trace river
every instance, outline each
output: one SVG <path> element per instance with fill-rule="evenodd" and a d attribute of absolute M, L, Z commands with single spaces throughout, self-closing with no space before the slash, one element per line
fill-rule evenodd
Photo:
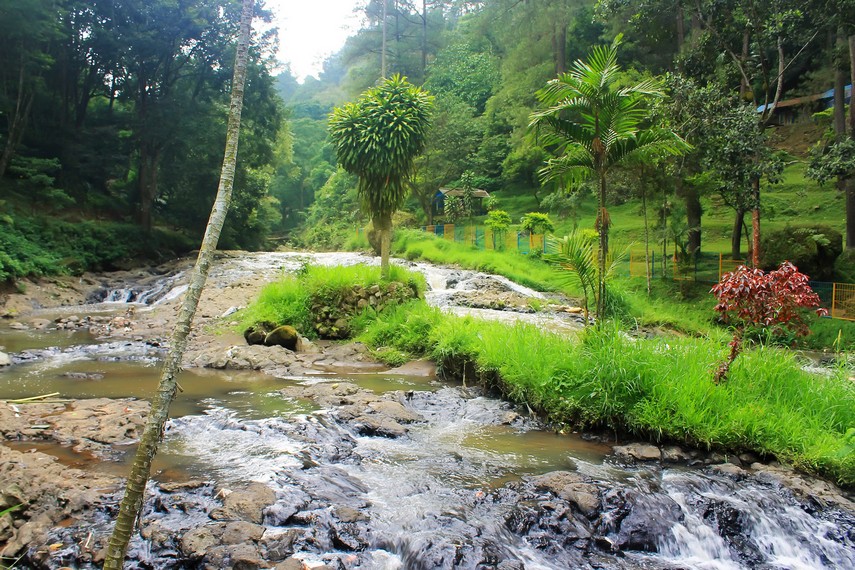
<path fill-rule="evenodd" d="M 802 496 L 764 470 L 706 465 L 704 453 L 674 464 L 621 461 L 603 438 L 549 431 L 538 420 L 483 391 L 423 374 L 411 375 L 378 371 L 271 375 L 262 372 L 190 368 L 178 378 L 183 390 L 174 404 L 145 508 L 145 531 L 132 541 L 129 568 L 252 567 L 252 556 L 235 552 L 248 544 L 256 563 L 272 565 L 296 558 L 307 567 L 399 569 L 468 568 L 536 569 L 593 568 L 805 569 L 855 568 L 855 513 Z M 0 341 L 15 363 L 0 372 L 0 400 L 56 392 L 66 399 L 149 397 L 157 384 L 162 347 L 137 339 L 100 339 L 82 331 L 42 330 L 0 330 Z M 459 305 L 460 293 L 491 288 L 542 301 L 541 294 L 496 277 L 416 263 L 411 265 L 426 274 L 429 302 L 450 311 L 509 321 L 526 320 L 570 335 L 580 328 L 578 315 L 494 310 Z M 110 303 L 36 312 L 33 317 L 53 321 L 71 314 L 122 315 L 134 301 L 137 316 L 170 306 L 183 290 L 184 271 L 178 269 L 140 283 L 123 282 L 96 295 Z M 251 481 L 264 485 L 274 496 L 245 536 L 228 540 L 215 512 L 229 490 L 244 489 Z M 297 270 L 309 255 L 265 253 L 223 257 L 210 277 L 215 290 L 237 280 Z M 32 556 L 18 563 L 51 568 L 86 566 L 74 528 L 105 534 L 109 530 L 111 509 L 106 508 L 49 533 L 57 547 L 50 556 Z M 109 459 L 77 452 L 49 440 L 7 442 L 15 450 L 45 453 L 74 469 L 124 476 L 131 450 L 119 445 Z M 398 410 L 407 432 L 383 438 L 365 429 L 365 420 L 347 415 L 351 407 Z M 371 259 L 351 254 L 318 254 L 310 257 L 315 263 L 348 264 Z M 202 527 L 219 537 L 200 551 L 192 540 Z"/>

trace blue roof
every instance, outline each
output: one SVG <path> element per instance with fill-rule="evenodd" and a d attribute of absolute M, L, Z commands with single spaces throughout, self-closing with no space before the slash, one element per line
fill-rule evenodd
<path fill-rule="evenodd" d="M 814 101 L 819 100 L 826 100 L 833 99 L 835 90 L 834 87 L 820 94 L 813 96 L 803 97 L 791 100 L 780 101 L 777 106 L 790 106 L 785 103 L 796 104 L 801 104 L 806 101 L 799 101 L 796 99 L 802 99 Z M 852 83 L 844 87 L 844 98 L 851 98 L 852 88 Z M 765 111 L 768 106 L 764 104 L 757 107 L 757 112 L 761 113 Z M 768 107 L 774 109 L 775 105 L 769 103 Z"/>

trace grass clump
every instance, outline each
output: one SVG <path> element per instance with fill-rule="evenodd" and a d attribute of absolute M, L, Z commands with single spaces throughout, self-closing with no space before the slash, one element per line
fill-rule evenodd
<path fill-rule="evenodd" d="M 427 286 L 422 275 L 394 265 L 390 267 L 390 276 L 388 280 L 381 279 L 380 267 L 358 264 L 350 266 L 332 266 L 306 265 L 295 274 L 289 275 L 264 287 L 256 300 L 240 314 L 239 326 L 244 329 L 256 323 L 265 322 L 291 325 L 303 334 L 311 338 L 318 337 L 315 328 L 317 307 L 322 306 L 338 311 L 345 305 L 349 295 L 357 286 L 366 289 L 375 285 L 384 286 L 394 282 L 404 284 L 407 295 L 422 297 Z M 358 323 L 358 317 L 343 310 L 339 316 Z M 364 312 L 377 312 L 369 307 Z"/>
<path fill-rule="evenodd" d="M 680 338 L 641 340 L 629 337 L 616 326 L 585 330 L 580 340 L 568 339 L 528 325 L 509 326 L 499 323 L 445 315 L 421 303 L 413 303 L 363 321 L 360 339 L 374 346 L 385 346 L 413 355 L 428 356 L 438 363 L 442 371 L 498 386 L 511 399 L 525 404 L 556 423 L 592 428 L 607 428 L 660 442 L 671 442 L 732 452 L 750 451 L 777 458 L 850 486 L 855 484 L 855 386 L 843 372 L 829 377 L 804 372 L 792 354 L 780 349 L 761 347 L 747 352 L 733 367 L 729 381 L 718 386 L 711 381 L 715 366 L 727 351 L 724 339 Z"/>

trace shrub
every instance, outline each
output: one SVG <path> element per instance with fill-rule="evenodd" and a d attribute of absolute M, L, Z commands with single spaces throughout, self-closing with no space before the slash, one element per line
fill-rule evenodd
<path fill-rule="evenodd" d="M 715 308 L 725 322 L 735 325 L 735 334 L 730 344 L 731 350 L 727 359 L 719 365 L 714 378 L 717 384 L 725 379 L 733 362 L 741 350 L 746 331 L 749 327 L 764 329 L 777 336 L 791 334 L 795 337 L 808 334 L 809 330 L 801 308 L 819 307 L 820 300 L 808 284 L 807 276 L 797 271 L 792 264 L 785 262 L 780 268 L 767 274 L 760 270 L 741 266 L 734 272 L 725 274 L 719 283 L 714 286 L 711 291 L 719 301 Z M 828 314 L 825 309 L 819 308 L 817 314 Z"/>
<path fill-rule="evenodd" d="M 843 239 L 841 233 L 827 226 L 818 225 L 814 226 L 793 226 L 767 233 L 764 237 L 761 247 L 761 263 L 764 269 L 768 270 L 778 266 L 786 260 L 798 268 L 800 272 L 810 276 L 812 280 L 827 281 L 832 280 L 836 260 L 843 250 Z"/>

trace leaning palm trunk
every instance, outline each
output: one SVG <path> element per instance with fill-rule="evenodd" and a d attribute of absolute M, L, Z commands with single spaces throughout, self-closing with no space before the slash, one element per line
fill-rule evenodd
<path fill-rule="evenodd" d="M 192 323 L 230 203 L 234 178 L 249 45 L 254 4 L 254 0 L 243 0 L 240 33 L 233 81 L 224 160 L 218 190 L 200 250 L 172 337 L 170 350 L 163 367 L 160 383 L 136 453 L 114 530 L 109 543 L 104 569 L 121 569 L 130 538 L 141 508 L 152 461 L 162 437 L 164 425 L 168 417 L 168 411 L 177 389 L 176 375 L 179 371 Z"/>

